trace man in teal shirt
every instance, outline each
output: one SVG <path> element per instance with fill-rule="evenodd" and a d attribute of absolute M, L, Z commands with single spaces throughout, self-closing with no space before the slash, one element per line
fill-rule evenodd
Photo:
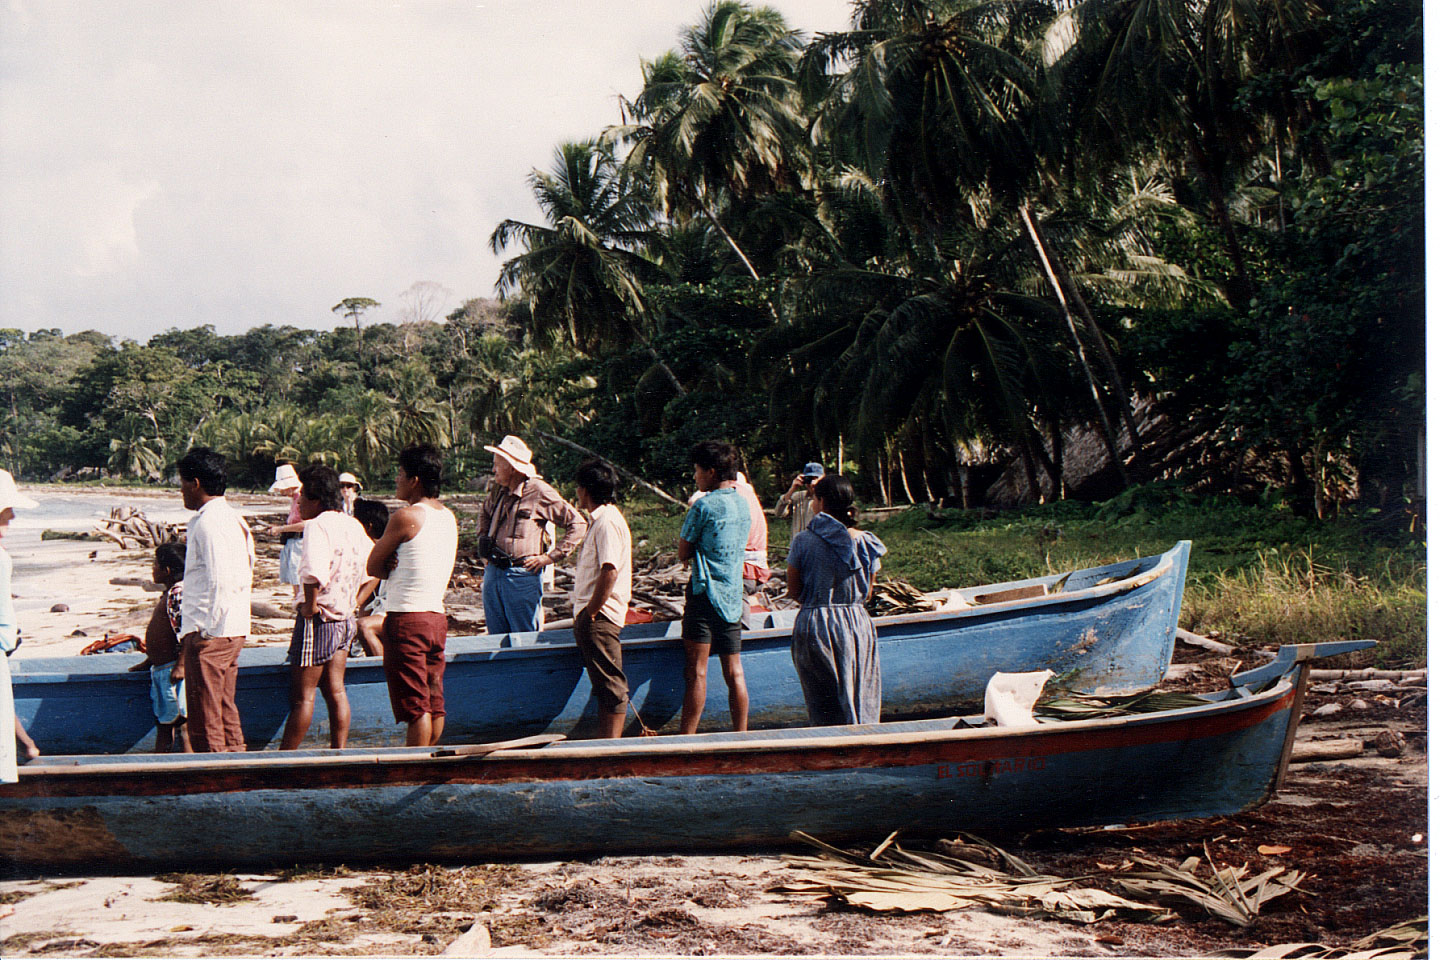
<path fill-rule="evenodd" d="M 720 658 L 723 676 L 729 691 L 729 707 L 734 730 L 747 730 L 749 701 L 741 661 L 741 620 L 745 606 L 743 586 L 744 553 L 750 525 L 749 506 L 736 488 L 737 457 L 734 448 L 722 442 L 704 441 L 691 450 L 695 484 L 703 494 L 687 512 L 678 544 L 679 559 L 692 562 L 692 574 L 687 584 L 682 633 L 686 654 L 685 687 L 680 732 L 695 733 L 705 704 L 708 660 L 713 650 Z"/>

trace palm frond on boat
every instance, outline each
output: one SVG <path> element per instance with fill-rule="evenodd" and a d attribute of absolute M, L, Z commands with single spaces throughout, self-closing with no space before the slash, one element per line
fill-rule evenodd
<path fill-rule="evenodd" d="M 1193 707 L 1209 702 L 1193 694 L 1173 691 L 1150 691 L 1142 694 L 1114 697 L 1099 697 L 1074 694 L 1045 698 L 1036 703 L 1032 713 L 1039 719 L 1067 721 L 1150 713 Z"/>

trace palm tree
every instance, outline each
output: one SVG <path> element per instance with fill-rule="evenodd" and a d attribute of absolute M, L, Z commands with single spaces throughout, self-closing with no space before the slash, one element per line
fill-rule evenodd
<path fill-rule="evenodd" d="M 518 240 L 525 252 L 503 263 L 496 287 L 501 296 L 521 292 L 530 306 L 532 329 L 543 335 L 558 335 L 582 348 L 591 349 L 620 340 L 643 339 L 645 310 L 642 279 L 657 272 L 638 251 L 649 238 L 651 213 L 631 177 L 620 170 L 610 150 L 592 141 L 566 142 L 557 148 L 551 172 L 533 171 L 528 182 L 547 222 L 544 226 L 506 219 L 491 233 L 491 248 L 498 254 Z"/>
<path fill-rule="evenodd" d="M 491 248 L 498 254 L 518 240 L 526 252 L 503 263 L 496 287 L 502 296 L 515 292 L 523 294 L 530 309 L 530 328 L 541 336 L 558 337 L 588 351 L 629 343 L 643 344 L 679 394 L 685 393 L 684 387 L 649 344 L 651 329 L 644 293 L 644 280 L 658 278 L 662 272 L 641 252 L 652 239 L 653 214 L 632 175 L 619 167 L 610 148 L 594 141 L 564 142 L 557 150 L 551 172 L 532 171 L 531 189 L 548 222 L 544 226 L 505 219 L 491 235 Z"/>
<path fill-rule="evenodd" d="M 724 0 L 708 7 L 697 24 L 682 31 L 679 50 L 642 64 L 643 88 L 637 99 L 621 101 L 625 122 L 606 131 L 607 140 L 628 143 L 627 167 L 645 173 L 666 216 L 703 215 L 727 242 L 753 279 L 760 279 L 753 263 L 718 216 L 725 198 L 761 195 L 800 185 L 804 168 L 805 119 L 794 77 L 802 41 L 775 10 Z"/>
<path fill-rule="evenodd" d="M 164 438 L 158 435 L 149 435 L 146 429 L 147 421 L 143 418 L 129 415 L 121 424 L 119 437 L 112 438 L 109 444 L 110 453 L 109 464 L 111 469 L 129 476 L 145 478 L 158 477 L 165 464 L 163 451 L 167 448 Z"/>
<path fill-rule="evenodd" d="M 301 409 L 291 404 L 279 403 L 265 408 L 261 413 L 268 430 L 266 436 L 247 453 L 258 455 L 263 454 L 277 462 L 303 463 L 306 450 L 306 433 L 309 426 L 309 419 Z"/>
<path fill-rule="evenodd" d="M 842 60 L 850 66 L 822 92 L 822 125 L 841 152 L 866 165 L 875 182 L 883 183 L 885 201 L 920 243 L 930 243 L 960 223 L 981 231 L 1000 230 L 1007 221 L 1023 228 L 1030 241 L 1014 252 L 1031 251 L 1057 302 L 1079 367 L 1083 371 L 1112 463 L 1123 482 L 1128 482 L 1100 381 L 1094 371 L 1076 316 L 1086 321 L 1091 345 L 1104 363 L 1114 402 L 1122 408 L 1135 449 L 1140 439 L 1128 410 L 1128 396 L 1104 340 L 1060 260 L 1045 237 L 1031 200 L 1042 188 L 1044 167 L 1036 145 L 1034 105 L 1039 82 L 1030 47 L 1054 14 L 1042 0 L 991 0 L 965 5 L 880 0 L 858 6 L 854 32 L 822 40 L 809 54 L 807 75 Z"/>
<path fill-rule="evenodd" d="M 1195 171 L 1204 189 L 1211 219 L 1220 230 L 1232 270 L 1227 293 L 1232 304 L 1244 309 L 1254 289 L 1228 200 L 1232 182 L 1258 153 L 1313 110 L 1309 102 L 1284 93 L 1269 98 L 1237 96 L 1247 82 L 1278 66 L 1293 73 L 1303 46 L 1313 42 L 1314 5 L 1310 0 L 1281 0 L 1260 4 L 1218 0 L 1082 0 L 1057 16 L 1042 43 L 1048 109 L 1066 135 L 1073 170 L 1086 165 L 1128 163 L 1158 147 Z"/>
<path fill-rule="evenodd" d="M 394 449 L 394 440 L 398 427 L 398 419 L 394 402 L 383 394 L 373 390 L 364 390 L 349 398 L 344 410 L 350 437 L 350 447 L 363 474 L 372 479 L 380 475 L 387 462 L 390 451 Z"/>

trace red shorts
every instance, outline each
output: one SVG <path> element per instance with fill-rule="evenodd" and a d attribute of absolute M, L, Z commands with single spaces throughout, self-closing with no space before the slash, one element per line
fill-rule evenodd
<path fill-rule="evenodd" d="M 385 614 L 382 638 L 384 668 L 394 717 L 399 722 L 411 723 L 428 713 L 433 717 L 445 716 L 443 687 L 444 653 L 448 625 L 445 614 L 432 612 L 394 612 Z"/>

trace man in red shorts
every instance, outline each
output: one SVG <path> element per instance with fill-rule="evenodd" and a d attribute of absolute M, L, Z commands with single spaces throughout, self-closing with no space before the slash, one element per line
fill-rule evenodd
<path fill-rule="evenodd" d="M 406 746 L 437 744 L 444 729 L 443 673 L 447 621 L 444 610 L 444 597 L 454 565 L 458 541 L 456 516 L 438 500 L 443 458 L 435 447 L 424 443 L 406 448 L 400 452 L 395 495 L 408 505 L 391 514 L 383 536 L 375 544 L 367 561 L 367 574 L 387 580 L 384 623 L 382 638 L 384 667 L 395 719 L 407 724 Z"/>

